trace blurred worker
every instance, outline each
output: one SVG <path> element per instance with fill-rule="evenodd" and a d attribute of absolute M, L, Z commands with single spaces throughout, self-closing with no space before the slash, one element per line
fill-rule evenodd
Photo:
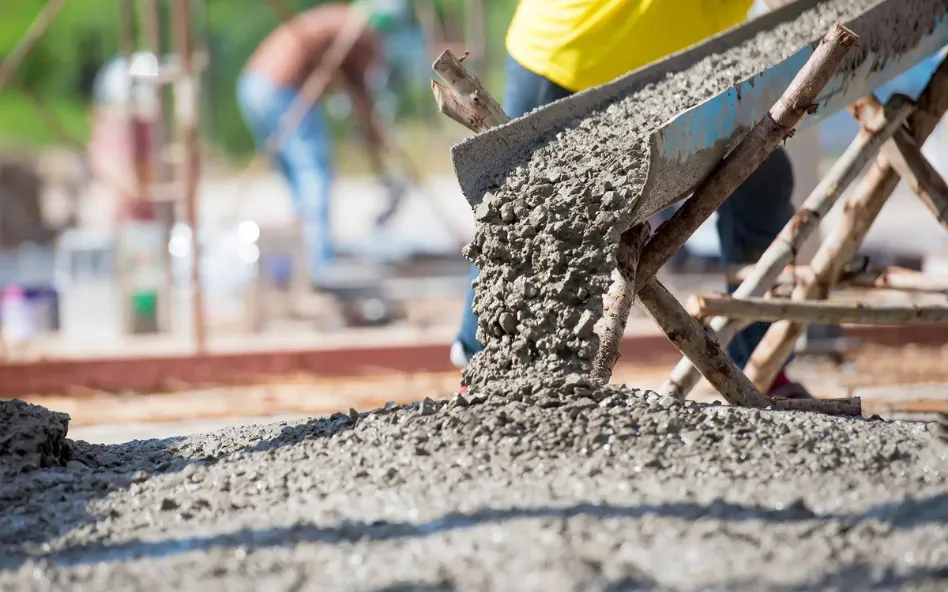
<path fill-rule="evenodd" d="M 517 118 L 534 109 L 588 88 L 603 84 L 688 47 L 744 21 L 754 0 L 521 0 L 507 34 L 506 88 L 503 107 L 510 118 Z M 717 228 L 720 236 L 722 261 L 726 265 L 754 263 L 795 213 L 790 201 L 794 183 L 792 165 L 783 149 L 778 149 L 718 210 Z M 463 367 L 475 353 L 484 348 L 476 338 L 477 320 L 472 310 L 474 291 L 470 288 L 460 331 L 451 351 L 453 364 Z M 758 322 L 738 334 L 728 347 L 729 354 L 740 367 L 744 366 L 770 325 Z M 770 393 L 790 397 L 810 397 L 803 387 L 788 380 L 782 371 Z M 472 280 L 478 271 L 472 269 Z"/>
<path fill-rule="evenodd" d="M 300 13 L 278 27 L 266 37 L 245 65 L 237 84 L 237 99 L 244 118 L 259 148 L 263 149 L 281 126 L 281 120 L 300 95 L 300 89 L 312 72 L 325 67 L 326 53 L 340 35 L 351 29 L 356 9 L 369 11 L 368 25 L 363 28 L 333 75 L 333 81 L 345 89 L 354 113 L 364 129 L 370 158 L 377 172 L 381 171 L 381 153 L 385 146 L 382 130 L 373 113 L 372 78 L 383 65 L 380 33 L 393 24 L 389 11 L 375 8 L 372 4 L 357 6 L 341 3 L 326 3 Z M 295 129 L 289 130 L 274 156 L 280 171 L 291 186 L 294 208 L 300 224 L 307 255 L 309 277 L 315 288 L 323 285 L 334 256 L 330 223 L 330 202 L 333 167 L 331 153 L 331 135 L 321 102 L 317 102 L 305 115 Z"/>

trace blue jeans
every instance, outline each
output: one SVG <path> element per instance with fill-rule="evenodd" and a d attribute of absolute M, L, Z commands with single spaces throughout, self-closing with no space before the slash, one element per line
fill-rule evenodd
<path fill-rule="evenodd" d="M 719 209 L 717 227 L 721 243 L 722 263 L 726 265 L 755 263 L 760 256 L 794 214 L 791 198 L 794 182 L 790 160 L 783 149 L 779 149 L 738 188 Z M 534 109 L 567 96 L 572 93 L 528 70 L 508 56 L 506 68 L 506 87 L 504 99 L 504 109 L 511 118 L 516 118 Z M 739 367 L 743 367 L 769 327 L 769 323 L 755 323 L 739 333 L 728 346 L 728 353 Z M 469 288 L 460 330 L 457 339 L 463 346 L 467 354 L 472 355 L 484 348 L 476 339 L 477 319 L 472 309 L 474 290 Z M 478 270 L 472 266 L 470 279 L 477 278 Z M 738 286 L 729 285 L 727 290 L 732 291 Z"/>
<path fill-rule="evenodd" d="M 314 284 L 323 281 L 333 258 L 330 219 L 330 202 L 333 173 L 331 155 L 331 139 L 321 106 L 317 105 L 307 113 L 296 129 L 289 133 L 276 155 L 276 165 L 291 187 L 294 211 L 300 223 L 307 259 L 309 277 Z M 252 73 L 243 73 L 237 81 L 237 100 L 243 117 L 258 147 L 263 150 L 267 141 L 277 130 L 280 121 L 297 97 L 297 90 L 278 86 L 264 76 Z"/>

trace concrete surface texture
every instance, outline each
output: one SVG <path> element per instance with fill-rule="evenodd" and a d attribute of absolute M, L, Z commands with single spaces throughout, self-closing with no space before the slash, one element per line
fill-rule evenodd
<path fill-rule="evenodd" d="M 649 393 L 572 378 L 510 383 L 509 392 L 461 396 L 300 422 L 233 428 L 207 435 L 104 446 L 69 441 L 70 459 L 63 465 L 5 474 L 0 488 L 0 590 L 183 590 L 762 590 L 943 590 L 948 573 L 948 449 L 939 446 L 925 425 L 677 402 Z"/>
<path fill-rule="evenodd" d="M 22 440 L 28 449 L 0 456 L 0 589 L 421 590 L 728 590 L 867 589 L 942 590 L 948 575 L 948 451 L 929 425 L 682 402 L 628 387 L 603 385 L 586 376 L 598 346 L 593 328 L 602 313 L 601 296 L 609 284 L 618 232 L 631 220 L 625 204 L 644 184 L 647 129 L 761 69 L 834 20 L 860 12 L 870 0 L 828 1 L 776 32 L 715 56 L 584 119 L 539 150 L 497 185 L 476 209 L 477 234 L 465 254 L 482 269 L 475 306 L 487 346 L 464 374 L 471 391 L 463 395 L 295 422 L 230 428 L 210 434 L 107 446 L 68 441 L 62 435 Z M 52 446 L 63 454 L 22 460 Z"/>

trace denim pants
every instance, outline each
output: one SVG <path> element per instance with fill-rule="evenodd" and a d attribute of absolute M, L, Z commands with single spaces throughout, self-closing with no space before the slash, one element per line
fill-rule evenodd
<path fill-rule="evenodd" d="M 722 264 L 729 265 L 755 263 L 760 256 L 794 214 L 791 198 L 794 182 L 790 160 L 783 149 L 779 149 L 738 188 L 718 210 L 717 229 L 720 237 Z M 506 88 L 504 98 L 504 109 L 511 118 L 516 118 L 536 108 L 570 95 L 569 91 L 528 70 L 508 56 L 506 68 Z M 727 348 L 730 356 L 739 367 L 743 367 L 769 327 L 769 323 L 755 323 L 736 335 Z M 484 348 L 476 339 L 477 319 L 472 310 L 474 290 L 469 288 L 460 330 L 457 338 L 469 356 Z M 470 279 L 477 278 L 478 270 L 472 266 Z M 732 292 L 737 286 L 729 285 L 728 290 Z"/>
<path fill-rule="evenodd" d="M 321 106 L 317 104 L 285 138 L 282 146 L 276 154 L 276 164 L 291 188 L 294 212 L 300 222 L 310 280 L 317 285 L 323 281 L 333 258 L 330 219 L 330 201 L 333 176 L 330 135 Z M 243 73 L 237 81 L 237 101 L 243 117 L 258 147 L 264 149 L 267 141 L 276 132 L 282 118 L 298 95 L 297 90 L 278 86 L 264 76 L 252 73 Z"/>

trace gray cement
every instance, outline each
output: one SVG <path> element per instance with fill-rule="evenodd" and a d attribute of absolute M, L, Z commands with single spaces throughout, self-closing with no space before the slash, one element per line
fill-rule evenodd
<path fill-rule="evenodd" d="M 69 464 L 6 477 L 0 484 L 0 590 L 639 590 L 943 590 L 948 572 L 948 448 L 935 448 L 926 425 L 683 403 L 617 386 L 605 387 L 575 377 L 510 383 L 511 391 L 486 395 L 474 389 L 466 396 L 294 423 L 235 428 L 203 436 L 103 446 L 74 442 Z"/>
<path fill-rule="evenodd" d="M 289 424 L 236 428 L 204 436 L 103 446 L 66 441 L 65 455 L 10 471 L 0 483 L 0 590 L 545 590 L 943 590 L 948 577 L 948 454 L 925 425 L 684 403 L 621 387 L 600 385 L 585 377 L 598 346 L 595 335 L 620 230 L 629 224 L 627 205 L 645 181 L 645 133 L 666 118 L 793 51 L 797 40 L 872 3 L 842 0 L 823 4 L 789 26 L 673 76 L 580 122 L 554 138 L 493 188 L 474 212 L 480 228 L 467 254 L 482 270 L 475 304 L 487 348 L 464 375 L 472 388 L 467 395 Z"/>
<path fill-rule="evenodd" d="M 615 254 L 619 234 L 632 223 L 632 212 L 645 184 L 649 159 L 648 135 L 670 118 L 785 59 L 837 21 L 846 22 L 877 4 L 880 0 L 839 0 L 822 2 L 793 21 L 782 23 L 727 51 L 715 54 L 680 72 L 676 72 L 573 123 L 571 127 L 545 140 L 503 178 L 498 178 L 475 210 L 477 233 L 464 253 L 482 272 L 476 283 L 475 311 L 480 317 L 478 337 L 487 348 L 475 357 L 465 373 L 466 384 L 485 384 L 525 373 L 588 373 L 599 347 L 597 332 L 592 330 L 603 315 L 602 299 L 616 265 Z"/>
<path fill-rule="evenodd" d="M 63 413 L 52 412 L 40 406 L 28 404 L 19 400 L 0 400 L 0 479 L 7 479 L 17 474 L 36 469 L 64 465 L 68 457 L 69 448 L 66 438 L 69 416 Z"/>

